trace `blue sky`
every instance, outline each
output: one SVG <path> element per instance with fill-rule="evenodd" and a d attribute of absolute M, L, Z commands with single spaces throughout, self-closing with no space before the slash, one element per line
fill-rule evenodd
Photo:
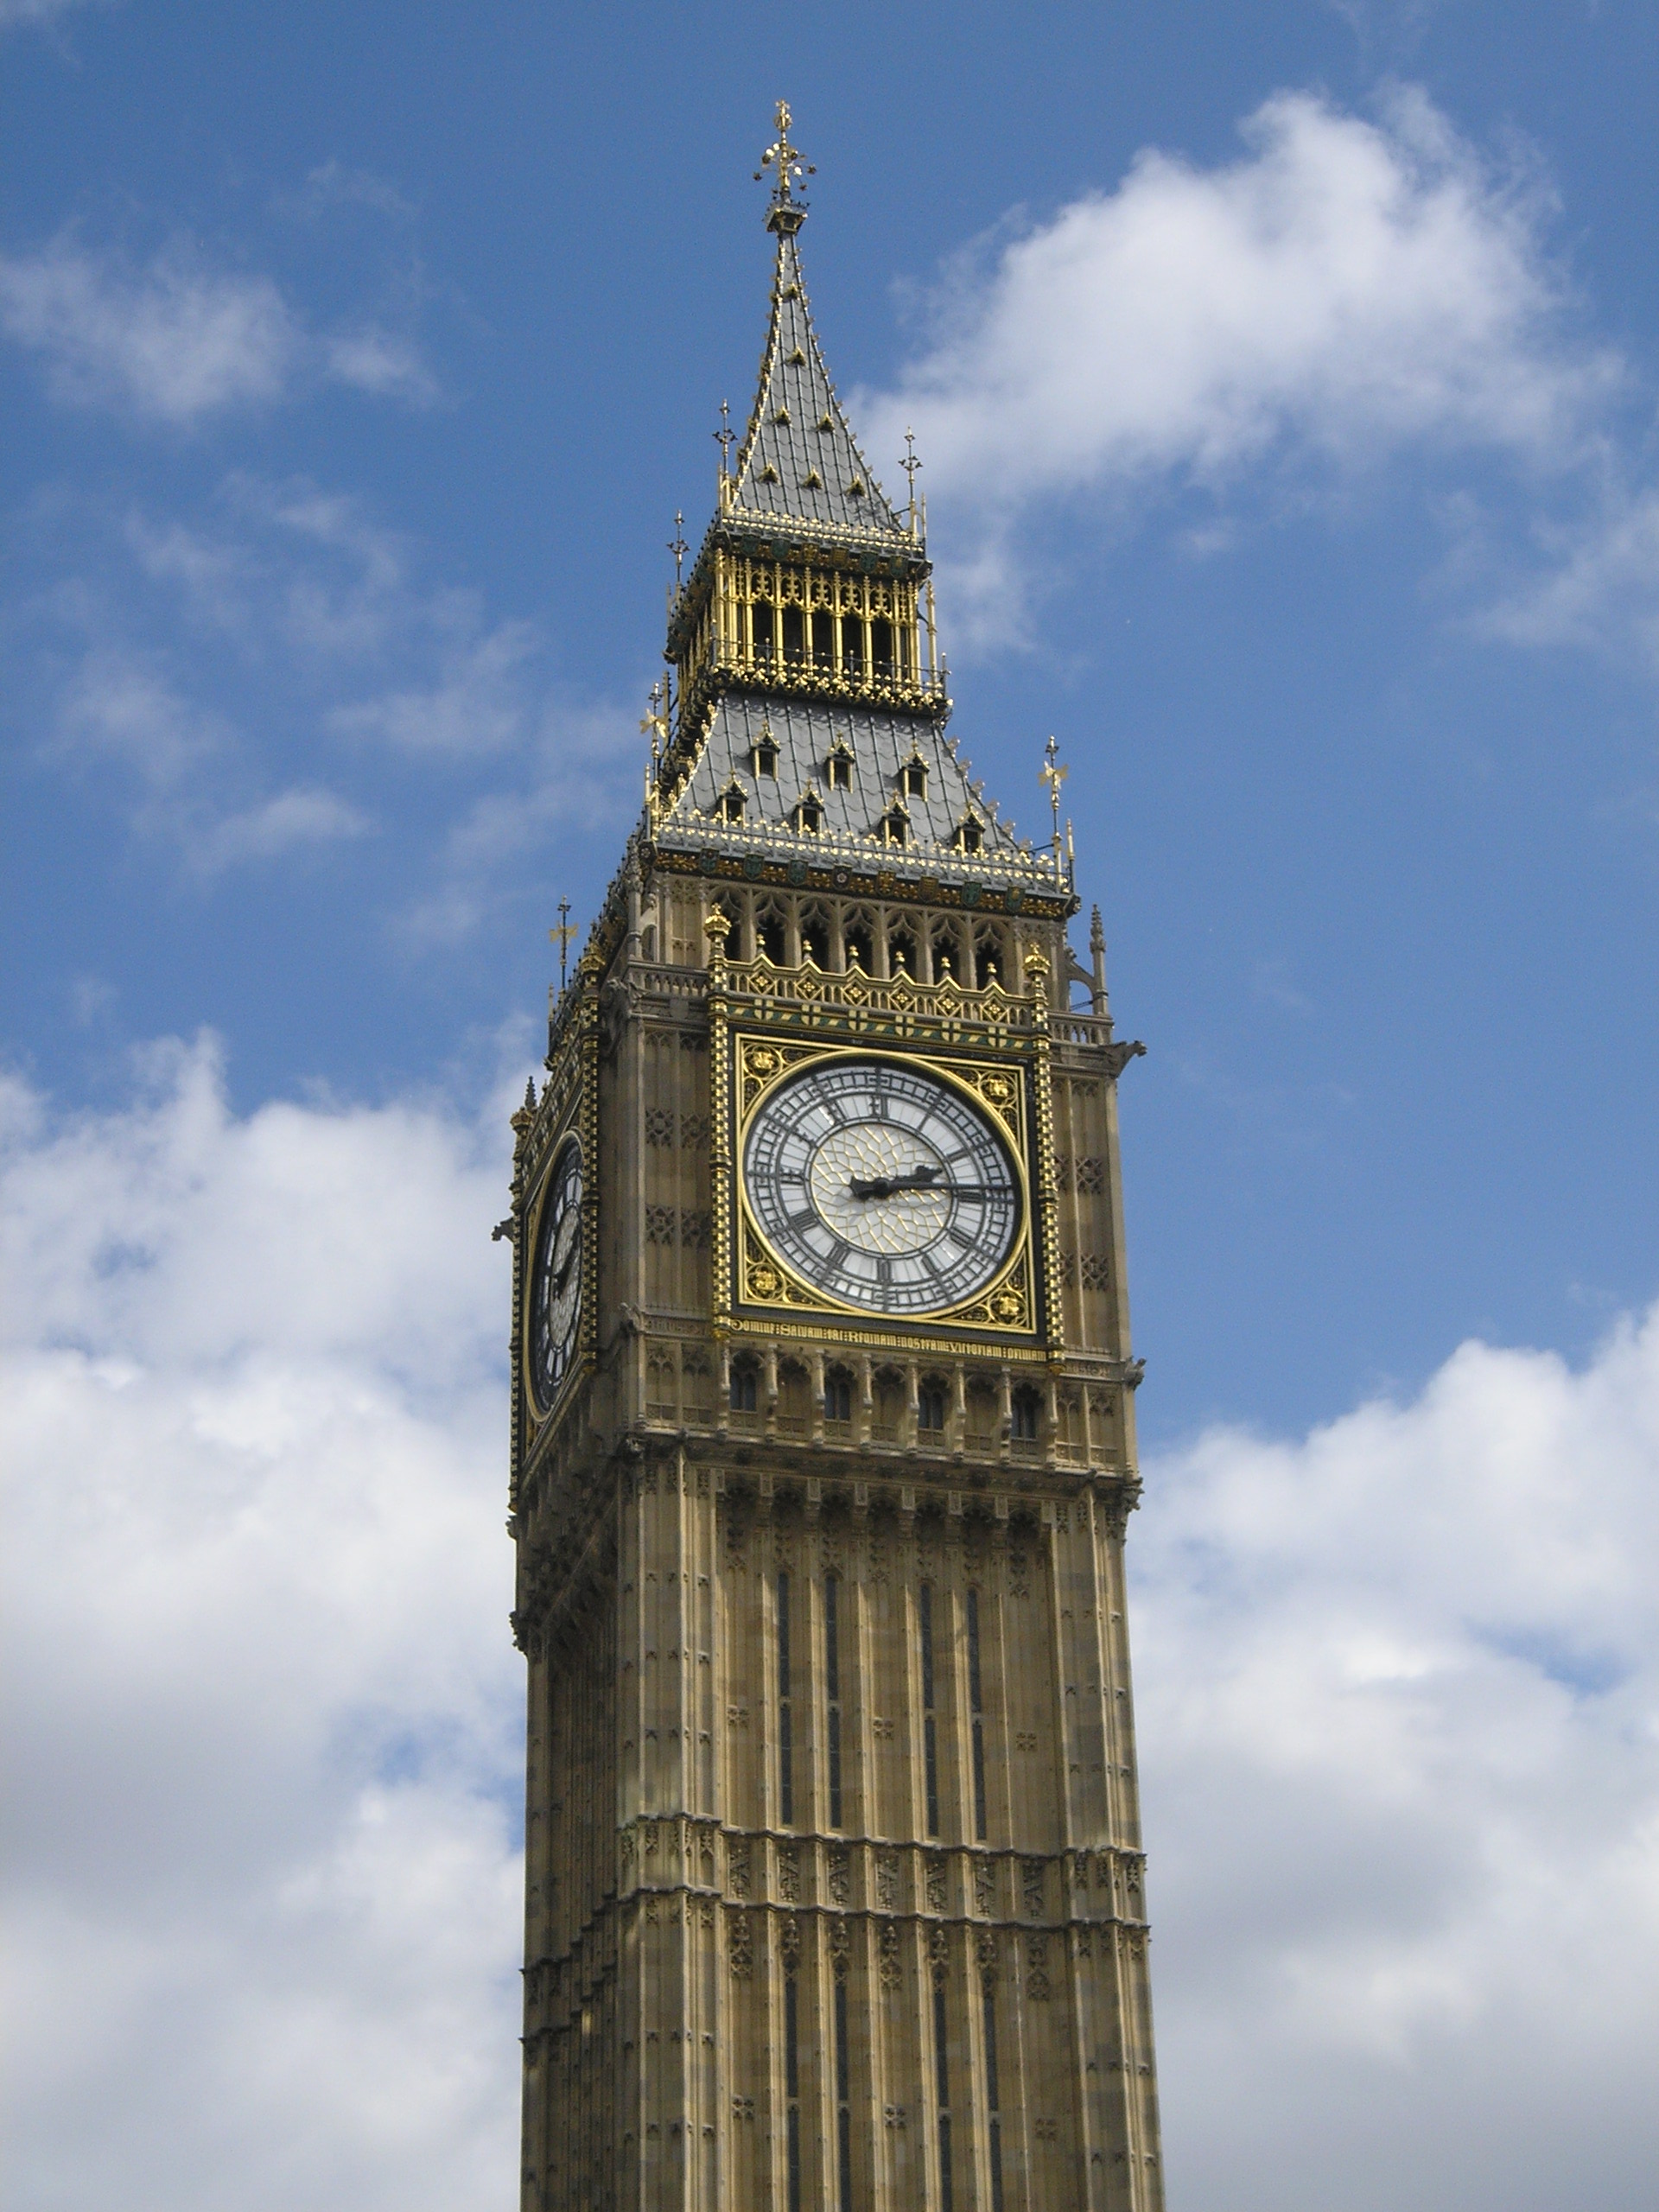
<path fill-rule="evenodd" d="M 695 541 L 712 506 L 719 402 L 745 411 L 764 329 L 769 244 L 752 175 L 785 92 L 817 165 L 803 245 L 818 329 L 855 423 L 890 491 L 913 422 L 928 498 L 955 729 L 1004 809 L 1041 826 L 1036 778 L 1051 730 L 1069 765 L 1084 899 L 1107 922 L 1115 1011 L 1150 1052 L 1123 1083 L 1123 1133 L 1137 1349 L 1147 1357 L 1145 1698 L 1168 1718 L 1170 2050 L 1218 2080 L 1216 2024 L 1351 1971 L 1380 1996 L 1370 2058 L 1331 2082 L 1329 2112 L 1381 2110 L 1399 2051 L 1442 2079 L 1399 1988 L 1444 1997 L 1433 2034 L 1503 2012 L 1503 1936 L 1460 2012 L 1449 1960 L 1484 1953 L 1456 1902 L 1516 1819 L 1507 1780 L 1445 1826 L 1446 1951 L 1408 1969 L 1408 1911 L 1373 1968 L 1287 1910 L 1280 1947 L 1221 1984 L 1179 1929 L 1222 1910 L 1205 1885 L 1205 1789 L 1237 1752 L 1232 1707 L 1189 1725 L 1225 1629 L 1251 1643 L 1310 1577 L 1321 1594 L 1274 1646 L 1270 1677 L 1375 1680 L 1307 1620 L 1353 1618 L 1395 1470 L 1408 1496 L 1428 1456 L 1455 1471 L 1514 1450 L 1599 1531 L 1571 1595 L 1506 1579 L 1504 1484 L 1452 1515 L 1466 1580 L 1401 1567 L 1390 1645 L 1463 1686 L 1420 1728 L 1399 1718 L 1400 1787 L 1436 1800 L 1489 1735 L 1488 1668 L 1569 1788 L 1596 1742 L 1610 1866 L 1630 1859 L 1652 1800 L 1651 1609 L 1597 1576 L 1651 1532 L 1659 1181 L 1659 260 L 1652 12 L 1632 3 L 766 9 L 1 2 L 10 1182 L 41 1450 L 111 1389 L 152 1413 L 137 1423 L 122 1510 L 234 1440 L 203 1495 L 305 1458 L 315 1408 L 385 1400 L 433 1470 L 431 1529 L 451 1546 L 461 1500 L 499 1525 L 499 1256 L 472 1238 L 500 1210 L 502 1101 L 523 1089 L 551 969 L 546 929 L 601 896 L 636 806 L 676 512 Z M 422 1850 L 510 1895 L 511 1655 L 403 1705 L 365 1630 L 342 1627 L 342 1705 L 319 1687 L 294 1800 L 315 1787 L 314 1825 L 223 1901 L 291 1897 L 296 1866 L 340 1866 L 381 1770 L 339 1744 L 442 1742 L 399 1866 Z M 1236 2108 L 1166 2090 L 1187 2203 L 1246 2202 L 1225 2146 L 1264 2106 L 1240 2056 Z M 441 2148 L 400 2137 L 412 2173 L 494 2171 L 505 2123 L 460 2092 Z M 1303 2196 L 1325 2209 L 1333 2173 L 1389 2173 L 1364 2126 L 1285 2119 L 1326 2150 Z M 428 1960 L 469 2050 L 503 2032 L 499 1981 Z M 1526 2075 L 1476 2035 L 1457 2080 L 1499 2133 Z M 1345 1542 L 1300 1534 L 1299 1484 L 1347 1451 Z M 1247 1491 L 1287 1549 L 1260 1580 L 1240 1513 L 1211 1542 L 1191 1516 Z M 306 2171 L 313 2202 L 391 2170 L 343 2136 Z M 275 1373 L 298 1426 L 285 1445 L 249 1443 L 248 1409 Z M 389 1237 L 427 1312 L 415 1318 L 363 1253 Z M 1605 2121 L 1628 2166 L 1600 2175 L 1598 2204 L 1625 2203 L 1634 2102 Z M 74 2164 L 41 2152 L 32 2203 L 74 2201 Z M 385 1651 L 440 1586 L 416 1566 Z M 258 1296 L 209 1249 L 234 1220 Z M 50 1516 L 35 1528 L 65 1575 L 85 1557 Z M 505 1573 L 493 1536 L 452 1609 Z M 160 1681 L 143 1725 L 172 1741 L 175 1693 Z M 158 2142 L 154 2201 L 191 2201 Z M 294 1519 L 296 1561 L 328 1547 L 322 1519 Z M 78 2059 L 51 2077 L 67 2114 L 87 2092 Z M 1622 1440 L 1586 1459 L 1573 1421 Z"/>
<path fill-rule="evenodd" d="M 1007 808 L 1034 821 L 1041 742 L 1060 736 L 1090 894 L 1105 908 L 1120 1017 L 1153 1048 L 1124 1100 L 1135 1293 L 1154 1437 L 1219 1413 L 1281 1421 L 1331 1414 L 1377 1381 L 1416 1382 L 1467 1332 L 1577 1348 L 1654 1287 L 1659 1224 L 1649 1157 L 1655 870 L 1651 32 L 1638 8 L 849 11 L 833 41 L 743 11 L 319 9 L 65 8 L 9 37 L 10 445 L 13 1052 L 59 1096 L 105 1096 L 131 1039 L 213 1026 L 244 1103 L 318 1083 L 349 1097 L 494 1071 L 488 1040 L 538 1008 L 556 899 L 590 912 L 627 829 L 676 507 L 707 521 L 718 400 L 747 404 L 768 268 L 753 168 L 781 84 L 820 173 L 804 248 L 830 365 L 880 443 L 918 420 L 962 740 Z M 983 359 L 976 418 L 939 449 L 938 348 L 995 306 L 998 262 L 1075 210 L 1115 199 L 1124 236 L 1077 242 L 1107 325 L 1121 271 L 1128 326 L 1077 391 Z M 1287 92 L 1381 145 L 1377 283 L 1424 294 L 1316 305 L 1327 250 L 1295 226 L 1356 144 L 1287 149 L 1274 209 L 1274 132 L 1248 119 Z M 1262 251 L 1225 315 L 1164 326 L 1140 254 L 1169 251 L 1168 286 L 1209 290 L 1230 257 L 1221 200 L 1230 178 Z M 1547 595 L 1620 522 L 1647 535 L 1570 610 Z M 1110 382 L 1168 345 L 1198 385 L 1116 404 Z M 1075 348 L 1079 307 L 1054 271 L 1032 273 L 1027 308 Z M 1154 148 L 1200 186 L 1185 209 L 1125 183 Z M 1374 391 L 1344 346 L 1408 356 L 1423 391 Z M 1336 320 L 1275 357 L 1274 319 L 1303 309 Z M 1410 243 L 1438 191 L 1462 197 L 1448 238 Z M 1509 288 L 1461 323 L 1434 286 Z"/>

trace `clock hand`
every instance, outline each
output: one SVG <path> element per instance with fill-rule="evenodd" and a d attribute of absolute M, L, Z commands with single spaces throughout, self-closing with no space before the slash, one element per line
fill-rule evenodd
<path fill-rule="evenodd" d="M 941 1171 L 938 1166 L 919 1166 L 903 1175 L 868 1179 L 849 1179 L 849 1188 L 856 1198 L 883 1198 L 912 1189 L 924 1189 L 930 1186 Z"/>
<path fill-rule="evenodd" d="M 936 1191 L 941 1195 L 972 1198 L 1002 1198 L 1012 1196 L 1010 1186 L 948 1183 L 940 1185 L 935 1179 L 942 1171 L 938 1167 L 918 1168 L 907 1175 L 865 1180 L 850 1179 L 849 1188 L 855 1199 L 883 1198 L 911 1191 Z"/>

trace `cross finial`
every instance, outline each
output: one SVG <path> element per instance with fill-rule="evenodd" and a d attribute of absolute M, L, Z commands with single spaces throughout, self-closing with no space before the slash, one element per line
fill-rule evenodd
<path fill-rule="evenodd" d="M 673 555 L 676 563 L 676 596 L 679 594 L 683 559 L 689 547 L 683 537 L 683 513 L 677 510 L 676 518 L 676 538 L 668 543 L 667 550 Z"/>
<path fill-rule="evenodd" d="M 1051 734 L 1046 747 L 1046 764 L 1039 772 L 1039 778 L 1048 788 L 1052 807 L 1054 849 L 1058 857 L 1060 848 L 1060 789 L 1069 772 L 1066 767 L 1058 763 L 1057 739 Z"/>
<path fill-rule="evenodd" d="M 653 760 L 657 757 L 659 743 L 666 744 L 668 734 L 668 719 L 665 685 L 660 681 L 653 683 L 649 696 L 651 710 L 639 722 L 640 732 L 651 735 Z"/>
<path fill-rule="evenodd" d="M 899 464 L 908 480 L 910 518 L 913 527 L 916 508 L 915 474 L 924 465 L 915 454 L 913 429 L 908 425 L 905 435 L 906 449 L 906 458 Z"/>
<path fill-rule="evenodd" d="M 728 400 L 722 399 L 721 404 L 721 428 L 712 434 L 721 449 L 720 468 L 722 481 L 728 474 L 730 444 L 735 441 L 737 434 L 730 428 Z"/>
<path fill-rule="evenodd" d="M 815 171 L 815 165 L 802 163 L 799 149 L 790 142 L 788 132 L 792 118 L 788 101 L 779 99 L 774 111 L 778 140 L 763 154 L 761 169 L 753 173 L 758 181 L 768 168 L 774 169 L 775 183 L 766 217 L 767 229 L 786 237 L 797 232 L 805 219 L 806 205 L 793 197 L 792 187 Z"/>
<path fill-rule="evenodd" d="M 561 924 L 550 931 L 550 938 L 559 944 L 561 967 L 560 988 L 562 995 L 567 985 L 568 948 L 570 942 L 578 932 L 574 925 L 569 924 L 568 917 L 571 910 L 571 904 L 568 898 L 561 898 L 557 910 L 561 917 Z"/>

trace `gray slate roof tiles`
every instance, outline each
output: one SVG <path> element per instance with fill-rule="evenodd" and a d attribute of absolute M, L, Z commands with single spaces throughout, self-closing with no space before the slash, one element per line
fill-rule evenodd
<path fill-rule="evenodd" d="M 755 404 L 735 467 L 735 506 L 739 512 L 891 534 L 908 545 L 912 542 L 863 458 L 837 400 L 813 329 L 795 238 L 779 240 L 770 323 Z"/>
<path fill-rule="evenodd" d="M 926 717 L 765 696 L 728 694 L 719 702 L 692 775 L 662 827 L 671 839 L 675 827 L 719 823 L 721 797 L 734 779 L 745 795 L 745 828 L 791 830 L 795 809 L 810 787 L 823 804 L 824 834 L 835 838 L 870 842 L 872 854 L 880 847 L 880 820 L 899 797 L 903 766 L 918 756 L 927 768 L 925 795 L 906 795 L 910 855 L 951 853 L 954 833 L 971 806 L 983 830 L 982 858 L 1026 871 L 1033 860 L 984 803 L 974 801 L 965 766 L 952 753 L 936 722 Z M 826 764 L 837 741 L 850 747 L 855 762 L 850 789 L 832 788 Z M 751 753 L 764 728 L 779 750 L 777 778 L 754 775 Z"/>

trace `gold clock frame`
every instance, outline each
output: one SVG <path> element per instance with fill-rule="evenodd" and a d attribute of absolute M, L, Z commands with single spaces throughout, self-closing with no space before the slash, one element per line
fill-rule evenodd
<path fill-rule="evenodd" d="M 734 1027 L 730 1032 L 729 1078 L 734 1129 L 731 1163 L 736 1233 L 729 1256 L 728 1291 L 735 1314 L 747 1312 L 842 1323 L 932 1339 L 932 1332 L 969 1329 L 1034 1344 L 1040 1338 L 1041 1306 L 1031 1159 L 1034 1101 L 1027 1095 L 1027 1066 L 1020 1060 L 957 1057 L 931 1051 L 884 1049 L 879 1042 L 810 1043 Z M 1014 1162 L 1019 1192 L 1019 1227 L 1007 1256 L 989 1281 L 966 1299 L 935 1310 L 889 1314 L 836 1298 L 807 1284 L 769 1243 L 751 1208 L 742 1164 L 749 1131 L 757 1115 L 782 1084 L 811 1065 L 881 1061 L 903 1070 L 924 1069 L 963 1097 L 992 1122 Z"/>

